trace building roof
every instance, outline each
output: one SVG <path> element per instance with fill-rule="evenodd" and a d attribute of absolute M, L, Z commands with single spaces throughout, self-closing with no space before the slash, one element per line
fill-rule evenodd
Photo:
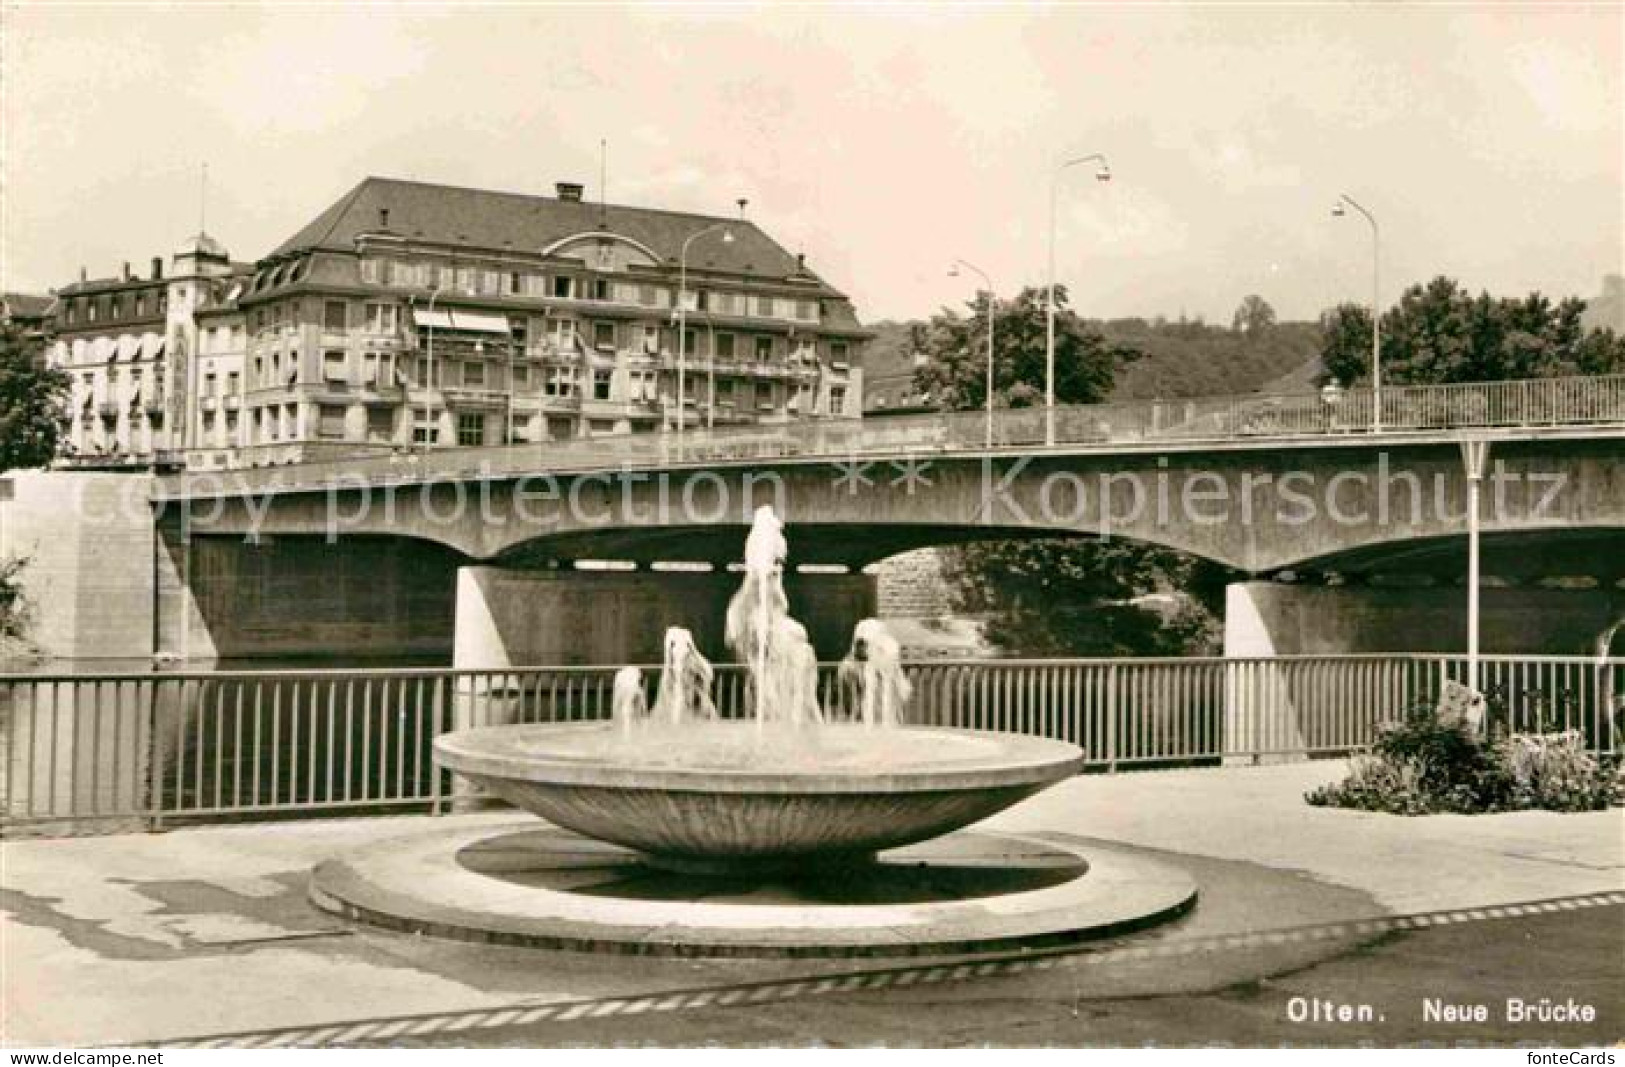
<path fill-rule="evenodd" d="M 201 231 L 183 242 L 175 251 L 175 257 L 196 256 L 223 260 L 228 259 L 227 249 L 218 240 Z"/>
<path fill-rule="evenodd" d="M 143 278 L 133 276 L 129 278 L 115 277 L 78 281 L 65 286 L 58 290 L 58 296 L 68 296 L 81 294 L 119 291 L 147 287 L 165 287 L 169 283 L 165 278 Z"/>
<path fill-rule="evenodd" d="M 55 297 L 18 293 L 0 293 L 0 304 L 9 318 L 43 318 L 48 312 Z"/>
<path fill-rule="evenodd" d="M 816 283 L 823 295 L 839 295 L 750 221 L 645 208 L 433 184 L 370 176 L 279 246 L 270 256 L 276 257 L 313 249 L 353 251 L 357 236 L 385 232 L 410 240 L 536 253 L 567 237 L 604 229 L 640 242 L 672 265 L 677 262 L 685 239 L 718 222 L 731 223 L 733 242 L 703 240 L 690 247 L 689 269 L 780 279 L 800 277 Z M 387 210 L 387 226 L 381 222 Z"/>

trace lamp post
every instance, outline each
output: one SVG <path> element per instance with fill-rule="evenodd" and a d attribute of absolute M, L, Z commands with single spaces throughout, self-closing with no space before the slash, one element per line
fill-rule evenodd
<path fill-rule="evenodd" d="M 1096 153 L 1064 161 L 1053 169 L 1051 177 L 1049 211 L 1048 275 L 1046 322 L 1045 403 L 1046 444 L 1055 445 L 1055 345 L 1056 231 L 1057 203 L 1059 180 L 1063 172 L 1071 167 L 1091 162 L 1098 164 L 1096 179 L 1103 182 L 1110 180 L 1111 175 L 1108 163 L 1104 155 Z"/>
<path fill-rule="evenodd" d="M 985 423 L 984 440 L 985 447 L 991 449 L 993 442 L 994 396 L 995 382 L 995 300 L 994 287 L 988 275 L 978 267 L 962 259 L 956 259 L 949 272 L 949 276 L 958 277 L 961 267 L 979 276 L 985 285 L 985 304 L 987 319 L 987 349 L 985 395 Z"/>
<path fill-rule="evenodd" d="M 1479 688 L 1480 660 L 1480 512 L 1481 486 L 1488 464 L 1490 441 L 1480 438 L 1469 438 L 1460 442 L 1467 492 L 1466 502 L 1468 543 L 1467 589 L 1467 685 L 1476 692 Z"/>
<path fill-rule="evenodd" d="M 434 332 L 433 317 L 434 305 L 441 291 L 441 287 L 437 285 L 431 291 L 426 311 L 426 340 L 427 344 L 426 361 L 426 388 L 425 411 L 428 427 L 424 444 L 425 450 L 429 450 L 438 442 L 438 418 L 435 412 L 434 399 L 435 395 L 436 369 L 434 354 Z"/>
<path fill-rule="evenodd" d="M 1378 224 L 1372 213 L 1346 194 L 1341 194 L 1332 211 L 1333 217 L 1344 217 L 1347 213 L 1347 208 L 1351 207 L 1365 218 L 1371 229 L 1372 239 L 1371 373 L 1372 377 L 1373 411 L 1372 427 L 1375 432 L 1382 428 L 1382 409 L 1379 318 L 1380 312 L 1380 234 Z"/>
<path fill-rule="evenodd" d="M 680 255 L 680 283 L 678 293 L 678 339 L 679 343 L 677 377 L 677 455 L 680 460 L 683 456 L 683 440 L 686 417 L 686 355 L 687 275 L 687 259 L 690 247 L 698 239 L 716 231 L 721 231 L 724 243 L 732 243 L 733 237 L 729 223 L 719 222 L 695 232 L 682 243 Z"/>

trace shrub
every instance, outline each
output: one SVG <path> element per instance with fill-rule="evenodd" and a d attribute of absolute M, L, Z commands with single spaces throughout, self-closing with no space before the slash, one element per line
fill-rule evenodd
<path fill-rule="evenodd" d="M 1496 762 L 1504 773 L 1507 808 L 1535 808 L 1559 811 L 1580 811 L 1601 809 L 1621 798 L 1617 760 L 1598 761 L 1585 750 L 1583 737 L 1576 730 L 1540 735 L 1514 734 L 1495 744 Z"/>
<path fill-rule="evenodd" d="M 1576 731 L 1540 733 L 1509 733 L 1493 728 L 1489 739 L 1482 739 L 1465 723 L 1440 721 L 1432 706 L 1420 705 L 1409 710 L 1401 722 L 1380 725 L 1370 754 L 1354 758 L 1347 779 L 1312 790 L 1304 797 L 1309 804 L 1409 815 L 1445 812 L 1464 813 L 1533 809 L 1564 811 L 1598 810 L 1625 799 L 1625 783 L 1617 755 L 1599 760 L 1586 751 L 1583 737 Z"/>

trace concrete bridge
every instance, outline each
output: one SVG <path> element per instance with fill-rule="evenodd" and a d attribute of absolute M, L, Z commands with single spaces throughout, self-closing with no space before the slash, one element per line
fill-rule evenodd
<path fill-rule="evenodd" d="M 865 566 L 911 548 L 1008 537 L 1122 537 L 1188 552 L 1234 568 L 1226 649 L 1235 653 L 1455 650 L 1462 646 L 1467 486 L 1463 442 L 1487 441 L 1490 459 L 1482 481 L 1485 649 L 1574 652 L 1625 612 L 1625 377 L 1385 390 L 1380 413 L 1369 395 L 1254 397 L 1058 409 L 1053 444 L 1041 410 L 822 423 L 674 435 L 649 434 L 538 446 L 455 450 L 239 471 L 194 472 L 152 482 L 96 480 L 97 494 L 139 495 L 136 516 L 52 527 L 54 482 L 27 489 L 10 507 L 12 532 L 29 527 L 22 497 L 36 495 L 41 535 L 22 549 L 106 557 L 116 530 L 149 538 L 150 572 L 127 577 L 151 587 L 151 648 L 183 656 L 443 654 L 452 646 L 467 665 L 625 661 L 653 655 L 663 625 L 689 625 L 712 651 L 751 510 L 770 503 L 790 522 L 793 609 L 809 622 L 821 654 L 836 655 L 856 618 L 873 612 L 874 583 Z M 81 605 L 79 619 L 107 615 L 106 601 Z M 136 610 L 116 616 L 120 634 L 136 629 Z"/>
<path fill-rule="evenodd" d="M 661 626 L 679 624 L 713 635 L 737 578 L 729 573 L 754 507 L 771 503 L 790 523 L 793 600 L 824 655 L 837 654 L 854 620 L 873 611 L 874 583 L 863 567 L 912 548 L 1009 537 L 1122 537 L 1202 556 L 1249 576 L 1231 589 L 1227 639 L 1235 654 L 1460 648 L 1464 572 L 1467 486 L 1462 439 L 1489 441 L 1491 461 L 1482 483 L 1486 649 L 1572 651 L 1625 612 L 1625 426 L 1584 426 L 1059 445 L 1045 450 L 936 449 L 620 466 L 558 471 L 481 468 L 383 480 L 211 488 L 183 478 L 166 487 L 160 510 L 167 549 L 184 580 L 192 650 L 201 634 L 216 653 L 323 646 L 430 650 L 451 628 L 461 664 L 599 662 L 653 656 Z M 1537 583 L 1555 576 L 1581 587 L 1547 588 Z"/>

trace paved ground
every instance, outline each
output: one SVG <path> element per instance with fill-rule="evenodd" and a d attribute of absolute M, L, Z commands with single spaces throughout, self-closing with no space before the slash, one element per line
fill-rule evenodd
<path fill-rule="evenodd" d="M 675 1012 L 535 1023 L 354 1042 L 358 1046 L 417 1047 L 511 1047 L 683 1045 L 860 1046 L 1175 1046 L 1542 1045 L 1577 1046 L 1613 1043 L 1625 1036 L 1625 906 L 1614 906 L 1445 926 L 1397 934 L 1324 963 L 1272 978 L 1249 980 L 1212 993 L 1134 997 L 1090 996 L 1080 967 L 919 988 L 884 988 L 743 1006 L 709 1006 Z M 1587 1021 L 1509 1021 L 1508 1000 L 1536 1002 L 1543 998 L 1593 1008 L 1595 1017 Z M 1458 1012 L 1481 1007 L 1485 1022 L 1457 1022 L 1426 1016 L 1428 1001 L 1451 1004 Z M 1360 1020 L 1342 1023 L 1329 1004 L 1348 1007 Z"/>
<path fill-rule="evenodd" d="M 869 1033 L 883 1041 L 1129 1041 L 1164 1024 L 1184 1001 L 1120 999 L 1186 993 L 1191 1011 L 1211 1012 L 1215 1039 L 1256 1033 L 1276 1007 L 1241 1012 L 1246 984 L 1311 966 L 1387 966 L 1396 1020 L 1426 982 L 1420 957 L 1375 955 L 1326 964 L 1374 936 L 1353 927 L 1304 939 L 1250 935 L 1404 913 L 1494 905 L 1625 890 L 1625 812 L 1561 816 L 1541 813 L 1412 819 L 1308 808 L 1301 792 L 1342 772 L 1338 763 L 1276 767 L 1148 773 L 1075 779 L 989 822 L 990 827 L 1028 832 L 1053 831 L 1127 844 L 1184 864 L 1202 886 L 1202 902 L 1190 918 L 1148 937 L 1175 952 L 1155 957 L 1107 956 L 1025 977 L 978 980 L 932 990 L 945 1006 L 967 996 L 963 1027 L 886 1029 L 881 1022 L 916 1011 L 903 990 L 858 998 L 828 1015 L 797 1015 L 793 998 L 771 1010 L 712 1016 L 709 1009 L 653 1012 L 612 1032 L 641 1042 L 812 1041 Z M 306 874 L 315 861 L 422 821 L 414 818 L 226 827 L 94 838 L 11 841 L 0 847 L 4 1016 L 0 1036 L 10 1045 L 90 1045 L 284 1029 L 286 1039 L 350 1040 L 342 1023 L 464 1011 L 465 1040 L 504 1039 L 501 1009 L 668 995 L 851 972 L 852 963 L 660 960 L 504 949 L 353 931 L 311 910 L 303 899 Z M 1518 980 L 1521 956 L 1460 963 L 1445 949 L 1438 974 L 1453 980 L 1439 995 Z M 1610 982 L 1619 1002 L 1617 973 L 1594 967 L 1598 951 L 1616 952 L 1617 942 L 1564 928 L 1537 933 L 1570 949 L 1584 981 Z M 1085 1019 L 1100 1011 L 1126 1022 L 1098 1040 L 1052 1015 L 1063 1002 Z M 1226 951 L 1179 954 L 1178 944 L 1241 937 Z M 1572 920 L 1582 929 L 1619 921 L 1618 911 L 1591 909 Z M 608 1029 L 556 1040 L 611 1041 Z M 1565 988 L 1541 989 L 1531 995 L 1580 996 Z M 457 816 L 500 824 L 513 815 Z M 868 1030 L 840 1012 L 873 1016 Z M 446 1033 L 450 1022 L 417 1029 Z M 537 1031 L 522 1040 L 554 1040 Z"/>

